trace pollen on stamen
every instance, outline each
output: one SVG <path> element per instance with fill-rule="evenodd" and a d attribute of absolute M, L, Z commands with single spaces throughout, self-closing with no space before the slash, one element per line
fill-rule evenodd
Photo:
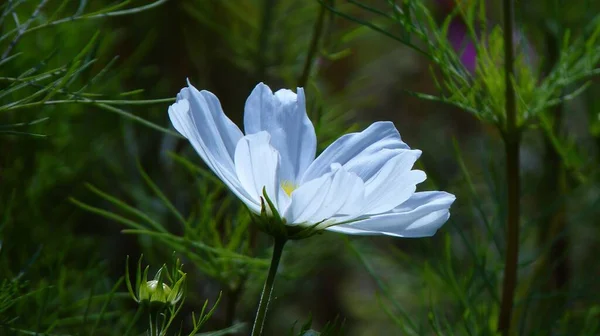
<path fill-rule="evenodd" d="M 285 193 L 289 196 L 291 196 L 291 194 L 297 187 L 295 184 L 289 181 L 285 181 L 281 182 L 281 187 Z"/>

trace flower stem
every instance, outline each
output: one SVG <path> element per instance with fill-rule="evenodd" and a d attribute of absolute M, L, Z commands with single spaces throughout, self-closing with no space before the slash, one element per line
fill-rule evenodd
<path fill-rule="evenodd" d="M 264 323 L 273 288 L 274 282 L 278 267 L 282 254 L 284 246 L 287 240 L 284 238 L 276 238 L 274 243 L 272 260 L 269 268 L 267 278 L 264 285 L 259 304 L 254 324 L 252 329 L 251 336 L 258 336 L 262 335 Z"/>
<path fill-rule="evenodd" d="M 504 18 L 505 88 L 506 130 L 504 140 L 505 144 L 506 162 L 508 208 L 506 250 L 502 298 L 498 326 L 498 330 L 504 335 L 508 335 L 510 331 L 515 289 L 517 284 L 517 275 L 519 240 L 520 194 L 519 161 L 520 133 L 517 124 L 517 111 L 514 85 L 512 80 L 514 75 L 513 36 L 514 0 L 503 0 Z"/>

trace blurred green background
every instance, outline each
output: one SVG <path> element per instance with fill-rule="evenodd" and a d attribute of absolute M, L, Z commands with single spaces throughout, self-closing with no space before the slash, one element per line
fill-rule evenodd
<path fill-rule="evenodd" d="M 299 326 L 311 317 L 316 331 L 337 317 L 345 321 L 343 335 L 494 335 L 503 268 L 506 179 L 501 135 L 494 127 L 460 108 L 415 97 L 406 91 L 438 94 L 433 76 L 440 71 L 422 54 L 356 20 L 393 32 L 399 28 L 368 7 L 390 13 L 387 1 L 323 1 L 355 21 L 324 8 L 319 1 L 267 0 L 176 0 L 153 2 L 4 0 L 0 5 L 0 227 L 0 334 L 122 335 L 133 322 L 134 336 L 145 330 L 145 318 L 134 318 L 138 308 L 121 281 L 127 254 L 135 261 L 142 253 L 152 272 L 176 255 L 182 259 L 187 277 L 187 299 L 175 325 L 190 330 L 190 312 L 199 311 L 207 298 L 211 307 L 221 290 L 224 296 L 202 332 L 253 320 L 271 246 L 268 238 L 250 228 L 244 208 L 212 177 L 188 142 L 170 133 L 167 106 L 187 81 L 218 96 L 227 115 L 240 126 L 245 99 L 259 81 L 274 89 L 306 87 L 308 112 L 315 125 L 321 149 L 346 131 L 359 130 L 376 120 L 393 120 L 406 143 L 424 152 L 418 164 L 429 176 L 418 190 L 445 190 L 457 195 L 450 221 L 432 238 L 411 240 L 376 237 L 350 237 L 329 233 L 287 245 L 267 323 L 266 335 L 287 335 L 296 320 Z M 520 271 L 516 300 L 516 333 L 524 335 L 600 335 L 600 252 L 598 154 L 600 143 L 600 83 L 593 77 L 584 93 L 559 105 L 554 128 L 564 151 L 558 155 L 543 128 L 535 123 L 524 134 L 521 152 L 522 203 Z M 544 77 L 568 29 L 572 37 L 583 36 L 600 8 L 596 1 L 517 1 L 516 20 L 519 31 L 525 36 L 532 65 Z M 201 240 L 211 246 L 232 242 L 231 231 L 241 226 L 239 241 L 227 248 L 259 261 L 239 263 L 195 247 L 146 234 L 125 234 L 126 224 L 107 218 L 106 214 L 133 215 L 91 189 L 89 185 L 146 214 L 175 236 Z M 454 1 L 428 1 L 433 18 L 440 22 L 456 7 Z M 489 26 L 501 23 L 500 1 L 489 0 L 487 15 Z M 190 227 L 182 227 L 162 196 L 190 222 Z M 81 203 L 108 212 L 104 215 L 82 208 Z M 29 31 L 18 32 L 30 19 Z M 148 181 L 163 193 L 158 195 Z"/>

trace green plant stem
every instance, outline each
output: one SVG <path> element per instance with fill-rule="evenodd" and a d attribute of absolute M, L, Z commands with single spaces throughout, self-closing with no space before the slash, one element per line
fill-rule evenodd
<path fill-rule="evenodd" d="M 271 297 L 275 278 L 284 246 L 287 240 L 284 238 L 276 238 L 274 243 L 272 260 L 268 272 L 267 278 L 264 285 L 259 304 L 254 324 L 252 329 L 251 336 L 258 336 L 262 335 L 263 327 Z"/>
<path fill-rule="evenodd" d="M 125 332 L 124 336 L 128 336 L 136 323 L 143 312 L 143 307 L 142 305 L 138 305 L 138 308 L 134 316 L 129 322 L 128 326 Z"/>
<path fill-rule="evenodd" d="M 503 0 L 504 18 L 505 84 L 505 97 L 506 121 L 504 137 L 506 158 L 506 169 L 508 206 L 506 248 L 503 287 L 501 304 L 498 325 L 498 330 L 504 335 L 508 335 L 510 331 L 515 289 L 517 284 L 517 275 L 519 240 L 520 194 L 519 161 L 520 133 L 517 124 L 517 112 L 515 94 L 515 89 L 513 85 L 514 70 L 513 37 L 514 0 Z"/>
<path fill-rule="evenodd" d="M 242 290 L 244 286 L 245 279 L 238 284 L 233 288 L 230 288 L 227 293 L 226 309 L 225 320 L 225 324 L 224 328 L 231 326 L 234 324 L 236 312 L 236 307 Z"/>
<path fill-rule="evenodd" d="M 521 334 L 525 333 L 526 327 L 531 327 L 547 319 L 558 311 L 562 314 L 566 301 L 566 291 L 570 279 L 569 246 L 566 218 L 566 206 L 565 201 L 568 193 L 567 170 L 559 152 L 553 143 L 551 134 L 560 135 L 563 122 L 564 106 L 562 102 L 548 110 L 549 115 L 553 117 L 553 123 L 546 131 L 544 138 L 545 153 L 541 185 L 538 189 L 537 197 L 539 206 L 542 212 L 538 226 L 538 248 L 542 251 L 537 259 L 536 264 L 529 276 L 522 280 L 522 284 L 515 295 L 517 299 L 526 299 L 533 296 L 535 292 L 541 290 L 536 285 L 542 285 L 541 289 L 545 293 L 556 293 L 556 295 L 549 295 L 536 301 L 534 308 L 530 308 L 526 305 L 518 305 L 515 309 L 512 320 L 513 327 L 519 325 Z M 548 57 L 544 72 L 549 74 L 559 61 L 562 32 L 555 33 L 546 27 L 545 36 Z M 525 313 L 533 311 L 538 319 L 534 321 Z"/>
<path fill-rule="evenodd" d="M 325 13 L 325 6 L 321 4 L 317 20 L 315 24 L 309 48 L 301 76 L 298 83 L 298 87 L 305 87 L 308 81 L 316 52 L 317 52 L 321 35 L 323 30 Z"/>
<path fill-rule="evenodd" d="M 543 229 L 539 230 L 541 249 L 550 245 L 549 258 L 543 258 L 547 262 L 540 266 L 549 273 L 553 276 L 544 278 L 544 290 L 550 292 L 558 292 L 557 296 L 541 304 L 543 306 L 562 309 L 566 303 L 566 299 L 564 290 L 567 286 L 569 279 L 568 237 L 567 233 L 565 197 L 568 192 L 566 180 L 567 176 L 566 168 L 548 133 L 544 138 L 544 143 L 546 154 L 544 168 L 543 180 L 546 187 L 542 189 L 539 197 L 542 205 L 553 204 L 552 211 L 543 217 L 541 222 Z M 559 63 L 561 38 L 548 30 L 545 35 L 548 55 L 547 74 Z M 554 126 L 547 131 L 559 135 L 563 121 L 563 115 L 564 103 L 561 102 L 550 111 L 554 119 Z"/>
<path fill-rule="evenodd" d="M 550 137 L 547 133 L 544 139 L 547 154 L 546 165 L 548 172 L 547 180 L 550 187 L 547 189 L 550 195 L 554 196 L 554 200 L 550 199 L 550 203 L 557 204 L 557 208 L 545 223 L 549 223 L 551 228 L 545 237 L 543 245 L 551 244 L 550 256 L 550 260 L 556 263 L 555 267 L 550 266 L 553 276 L 553 281 L 551 289 L 562 293 L 558 298 L 557 305 L 562 308 L 566 302 L 566 298 L 564 294 L 564 290 L 568 285 L 570 279 L 569 251 L 569 247 L 566 218 L 566 206 L 564 198 L 568 192 L 567 175 L 567 170 L 564 163 L 561 159 L 560 154 L 553 145 Z M 553 34 L 547 30 L 546 37 L 548 47 L 547 51 L 549 55 L 548 73 L 558 64 L 561 55 L 560 44 L 561 40 L 558 36 L 562 35 Z M 554 129 L 552 130 L 555 134 L 559 134 L 563 123 L 564 103 L 562 102 L 555 106 L 552 113 L 555 117 Z M 540 230 L 544 232 L 547 230 Z"/>

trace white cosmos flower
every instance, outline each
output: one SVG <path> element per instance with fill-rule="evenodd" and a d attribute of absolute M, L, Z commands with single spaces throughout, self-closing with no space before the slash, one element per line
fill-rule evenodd
<path fill-rule="evenodd" d="M 402 237 L 420 237 L 433 235 L 449 218 L 449 208 L 455 199 L 454 195 L 439 191 L 416 192 L 416 185 L 426 179 L 425 172 L 411 169 L 422 151 L 410 149 L 402 140 L 392 122 L 376 122 L 362 132 L 346 134 L 335 141 L 316 158 L 316 134 L 306 112 L 304 90 L 298 87 L 297 94 L 285 88 L 274 93 L 263 83 L 257 84 L 245 103 L 244 123 L 245 135 L 224 113 L 217 97 L 209 91 L 199 91 L 189 83 L 180 92 L 175 103 L 169 107 L 170 120 L 177 131 L 187 138 L 204 161 L 210 168 L 253 213 L 260 214 L 264 207 L 263 189 L 287 228 L 311 227 L 349 234 L 369 235 L 378 234 Z"/>

